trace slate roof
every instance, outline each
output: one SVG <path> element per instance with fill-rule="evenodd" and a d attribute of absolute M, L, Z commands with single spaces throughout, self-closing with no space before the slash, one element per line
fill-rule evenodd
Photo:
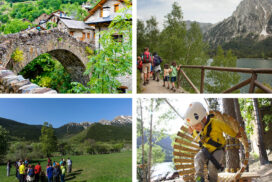
<path fill-rule="evenodd" d="M 72 20 L 66 19 L 62 19 L 61 17 L 61 20 L 68 28 L 73 29 L 83 29 L 81 30 L 86 29 L 94 29 L 94 27 L 89 26 L 82 21 Z"/>
<path fill-rule="evenodd" d="M 125 14 L 123 13 L 113 13 L 111 14 L 107 17 L 100 17 L 96 19 L 87 21 L 84 23 L 89 24 L 96 24 L 109 22 L 113 21 L 114 18 L 121 15 L 121 16 L 125 17 Z M 125 13 L 130 14 L 132 14 L 132 12 L 133 11 L 129 10 Z"/>

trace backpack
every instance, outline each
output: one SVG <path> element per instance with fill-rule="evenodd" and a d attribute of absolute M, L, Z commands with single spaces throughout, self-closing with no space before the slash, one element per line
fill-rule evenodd
<path fill-rule="evenodd" d="M 144 51 L 143 58 L 143 63 L 151 63 L 151 58 L 150 53 L 146 51 L 145 53 Z"/>
<path fill-rule="evenodd" d="M 143 64 L 142 59 L 141 61 L 137 61 L 137 67 L 138 69 L 142 69 L 142 62 Z"/>
<path fill-rule="evenodd" d="M 29 175 L 30 177 L 34 177 L 34 170 L 33 169 L 29 169 Z"/>
<path fill-rule="evenodd" d="M 160 57 L 158 56 L 154 56 L 154 65 L 156 66 L 160 65 L 162 61 Z"/>

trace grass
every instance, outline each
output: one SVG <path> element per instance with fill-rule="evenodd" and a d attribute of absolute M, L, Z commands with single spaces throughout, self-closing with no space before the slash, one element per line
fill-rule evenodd
<path fill-rule="evenodd" d="M 66 181 L 89 182 L 132 182 L 132 151 L 125 151 L 127 152 L 99 155 L 92 155 L 72 156 L 63 156 L 66 160 L 68 157 L 72 160 L 73 164 L 72 169 L 72 173 L 69 175 L 66 174 Z M 18 181 L 15 175 L 15 168 L 16 167 L 12 166 L 11 171 L 11 176 L 9 177 L 6 176 L 6 165 L 0 165 L 0 176 L 1 182 L 11 182 Z M 47 159 L 40 159 L 42 170 L 46 169 Z M 62 157 L 55 157 L 50 160 L 59 162 Z M 37 163 L 32 163 L 35 164 Z"/>

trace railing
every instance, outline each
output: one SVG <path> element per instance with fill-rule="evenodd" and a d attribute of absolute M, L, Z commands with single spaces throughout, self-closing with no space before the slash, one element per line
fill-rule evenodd
<path fill-rule="evenodd" d="M 205 74 L 205 70 L 224 71 L 231 72 L 250 73 L 251 77 L 248 79 L 222 92 L 223 93 L 232 93 L 232 92 L 241 88 L 249 84 L 250 85 L 249 92 L 250 93 L 254 93 L 255 87 L 257 87 L 267 93 L 272 93 L 272 89 L 264 85 L 258 81 L 257 80 L 258 74 L 272 74 L 272 68 L 263 69 L 261 68 L 256 69 L 246 68 L 225 67 L 221 67 L 203 66 L 198 66 L 185 65 L 180 67 L 182 68 L 201 69 L 201 79 L 200 90 L 196 87 L 186 74 L 182 69 L 180 69 L 179 74 L 181 73 L 196 93 L 203 93 L 204 91 Z M 179 80 L 178 82 L 178 88 L 179 86 Z"/>

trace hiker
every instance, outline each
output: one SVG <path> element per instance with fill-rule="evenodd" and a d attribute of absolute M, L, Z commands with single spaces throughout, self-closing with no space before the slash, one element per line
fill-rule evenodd
<path fill-rule="evenodd" d="M 161 65 L 162 61 L 160 57 L 155 51 L 153 54 L 153 69 L 154 67 L 153 72 L 153 80 L 157 80 L 157 82 L 159 82 L 159 78 L 161 69 L 160 63 Z"/>
<path fill-rule="evenodd" d="M 164 80 L 163 85 L 163 87 L 167 86 L 165 84 L 166 82 L 168 86 L 167 89 L 170 89 L 169 82 L 169 77 L 170 69 L 168 64 L 164 64 L 164 77 L 163 82 Z"/>
<path fill-rule="evenodd" d="M 140 72 L 140 78 L 142 81 L 142 66 L 143 64 L 142 59 L 139 55 L 137 58 L 137 68 Z"/>
<path fill-rule="evenodd" d="M 172 89 L 175 93 L 176 90 L 175 85 L 177 75 L 177 71 L 179 71 L 180 67 L 179 65 L 178 68 L 175 61 L 173 61 L 171 66 L 170 69 L 171 75 L 170 73 L 171 78 L 171 82 L 172 86 L 171 91 Z"/>
<path fill-rule="evenodd" d="M 57 165 L 54 166 L 53 175 L 53 181 L 55 182 L 59 182 L 60 180 L 60 176 L 61 172 L 59 166 Z"/>
<path fill-rule="evenodd" d="M 208 163 L 208 172 L 209 182 L 217 182 L 218 175 L 218 171 L 223 170 L 224 153 L 224 149 L 226 142 L 225 137 L 224 139 L 223 133 L 227 134 L 232 137 L 238 137 L 236 138 L 242 137 L 240 133 L 236 135 L 233 129 L 228 126 L 225 122 L 214 118 L 214 114 L 207 115 L 206 109 L 204 107 L 200 102 L 194 102 L 189 105 L 184 117 L 186 121 L 189 126 L 189 132 L 195 138 L 197 137 L 201 150 L 195 155 L 194 160 L 195 174 L 195 178 L 196 182 L 204 182 L 204 165 Z"/>
<path fill-rule="evenodd" d="M 62 162 L 61 169 L 61 182 L 65 182 L 65 177 L 66 169 L 63 163 Z"/>
<path fill-rule="evenodd" d="M 26 177 L 27 181 L 28 182 L 33 182 L 35 180 L 34 165 L 33 165 L 29 166 L 29 167 L 27 171 L 27 179 Z"/>
<path fill-rule="evenodd" d="M 12 161 L 8 160 L 7 165 L 7 177 L 11 176 L 10 175 L 11 163 L 11 162 Z"/>
<path fill-rule="evenodd" d="M 142 58 L 143 66 L 142 65 L 142 70 L 144 74 L 144 84 L 142 85 L 145 85 L 149 83 L 150 74 L 151 70 L 152 56 L 149 51 L 149 48 L 145 48 L 144 51 Z"/>
<path fill-rule="evenodd" d="M 29 162 L 27 158 L 26 157 L 24 164 L 25 162 L 25 166 L 28 166 Z"/>
<path fill-rule="evenodd" d="M 41 182 L 46 182 L 46 177 L 44 176 L 46 176 L 44 171 L 42 170 L 40 175 L 41 179 Z"/>
<path fill-rule="evenodd" d="M 52 166 L 50 162 L 48 165 L 47 171 L 46 169 L 47 172 L 48 182 L 53 182 L 53 172 L 54 168 Z"/>
<path fill-rule="evenodd" d="M 48 164 L 51 163 L 51 160 L 49 156 L 48 159 Z"/>
<path fill-rule="evenodd" d="M 16 176 L 16 177 L 19 181 L 19 159 L 16 160 L 14 166 L 15 164 Z"/>
<path fill-rule="evenodd" d="M 25 182 L 25 168 L 24 161 L 23 163 L 20 159 L 20 163 L 21 165 L 19 167 L 19 181 L 21 182 Z"/>
<path fill-rule="evenodd" d="M 39 181 L 41 170 L 40 162 L 39 161 L 35 167 L 34 171 L 35 175 L 35 182 L 39 182 Z"/>
<path fill-rule="evenodd" d="M 69 157 L 67 160 L 68 169 L 68 173 L 71 173 L 72 169 L 72 162 Z"/>

